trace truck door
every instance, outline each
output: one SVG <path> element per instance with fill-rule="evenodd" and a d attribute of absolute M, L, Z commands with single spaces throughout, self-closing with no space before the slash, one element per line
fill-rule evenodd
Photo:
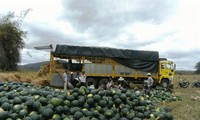
<path fill-rule="evenodd" d="M 172 72 L 173 68 L 172 70 L 172 64 L 170 63 L 166 63 L 166 73 L 168 77 L 170 72 L 171 74 L 173 71 Z"/>
<path fill-rule="evenodd" d="M 164 88 L 168 88 L 170 84 L 169 79 L 169 75 L 170 77 L 169 73 L 173 73 L 171 74 L 174 75 L 174 72 L 173 63 L 168 61 L 161 61 L 160 64 L 160 71 L 159 75 L 160 79 L 159 77 L 160 81 L 159 82 L 161 86 L 166 87 Z"/>
<path fill-rule="evenodd" d="M 160 74 L 160 79 L 163 79 L 161 78 L 166 77 L 165 75 L 164 77 L 166 70 L 165 72 L 166 64 L 162 62 L 160 62 L 160 72 L 159 76 Z"/>
<path fill-rule="evenodd" d="M 172 74 L 174 73 L 173 69 L 175 69 L 171 67 L 173 67 L 172 63 L 164 62 L 160 62 L 160 73 L 161 79 L 164 78 L 169 78 L 169 73 L 173 73 Z"/>

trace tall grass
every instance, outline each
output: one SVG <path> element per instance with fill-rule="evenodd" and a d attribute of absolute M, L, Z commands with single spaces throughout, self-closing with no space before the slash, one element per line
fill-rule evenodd
<path fill-rule="evenodd" d="M 15 72 L 10 72 L 0 73 L 0 80 L 1 82 L 6 81 L 11 81 L 22 82 L 26 82 L 31 83 L 37 85 L 49 85 L 50 83 L 50 78 L 49 74 L 41 76 L 39 76 L 38 77 L 37 72 L 29 71 L 19 71 Z"/>

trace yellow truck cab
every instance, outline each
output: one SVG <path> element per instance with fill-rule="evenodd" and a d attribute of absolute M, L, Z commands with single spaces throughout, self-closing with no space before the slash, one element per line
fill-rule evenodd
<path fill-rule="evenodd" d="M 159 59 L 159 53 L 156 51 L 133 50 L 127 49 L 120 49 L 104 47 L 95 47 L 83 46 L 61 45 L 57 45 L 55 51 L 51 53 L 50 65 L 51 85 L 54 86 L 63 86 L 63 81 L 59 73 L 53 73 L 51 67 L 54 62 L 54 58 L 58 58 L 66 61 L 65 65 L 67 70 L 73 72 L 72 76 L 76 77 L 76 72 L 84 71 L 87 77 L 86 80 L 86 84 L 91 83 L 96 87 L 104 85 L 105 86 L 111 79 L 117 82 L 119 78 L 123 78 L 129 83 L 143 83 L 147 78 L 147 73 L 151 73 L 155 85 L 161 85 L 167 88 L 170 84 L 169 79 L 169 72 L 174 76 L 175 66 L 172 61 L 168 61 L 167 59 Z"/>
<path fill-rule="evenodd" d="M 168 59 L 162 58 L 161 58 L 159 62 L 159 83 L 164 87 L 168 87 L 170 84 L 169 77 L 170 79 L 170 72 L 171 74 L 174 78 L 175 72 L 175 64 L 171 61 L 166 60 Z"/>

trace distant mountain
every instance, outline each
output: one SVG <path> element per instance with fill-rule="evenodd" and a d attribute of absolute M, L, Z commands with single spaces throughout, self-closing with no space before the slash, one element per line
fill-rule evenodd
<path fill-rule="evenodd" d="M 32 63 L 24 65 L 18 65 L 18 70 L 23 70 L 34 71 L 38 71 L 40 69 L 41 65 L 45 64 L 49 64 L 49 61 L 44 61 L 42 62 Z"/>
<path fill-rule="evenodd" d="M 176 70 L 175 73 L 179 75 L 191 75 L 195 74 L 195 71 L 185 70 Z"/>
<path fill-rule="evenodd" d="M 22 70 L 33 71 L 38 71 L 43 64 L 49 64 L 49 61 L 42 61 L 44 62 L 31 63 L 24 65 L 18 65 L 18 70 Z M 67 69 L 68 64 L 67 66 L 66 61 L 62 60 L 55 60 L 54 63 L 58 64 L 62 64 L 64 68 L 65 66 Z"/>

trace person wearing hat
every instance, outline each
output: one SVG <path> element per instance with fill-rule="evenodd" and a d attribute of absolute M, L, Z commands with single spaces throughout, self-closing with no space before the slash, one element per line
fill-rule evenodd
<path fill-rule="evenodd" d="M 170 85 L 169 88 L 170 92 L 172 92 L 173 86 L 173 79 L 174 79 L 171 72 L 170 74 L 169 72 L 169 81 Z"/>
<path fill-rule="evenodd" d="M 122 81 L 125 79 L 122 77 L 121 77 L 117 80 Z"/>
<path fill-rule="evenodd" d="M 125 78 L 121 77 L 118 79 L 118 87 L 116 88 L 120 89 L 123 89 L 123 85 L 124 79 Z"/>
<path fill-rule="evenodd" d="M 149 96 L 151 88 L 153 85 L 154 80 L 152 79 L 151 74 L 152 73 L 147 73 L 147 80 L 143 82 L 145 83 L 144 86 L 145 92 L 144 90 L 145 94 L 148 94 Z"/>
<path fill-rule="evenodd" d="M 169 81 L 172 86 L 173 84 L 173 78 L 172 73 L 169 73 Z"/>
<path fill-rule="evenodd" d="M 119 86 L 118 84 L 119 89 L 125 89 L 123 88 L 128 89 L 130 87 L 128 82 L 122 77 L 121 76 L 118 80 L 119 82 Z"/>
<path fill-rule="evenodd" d="M 81 82 L 81 84 L 83 87 L 86 83 L 86 76 L 84 71 L 82 71 L 80 77 L 79 78 Z"/>
<path fill-rule="evenodd" d="M 69 83 L 68 79 L 69 81 L 68 76 L 67 74 L 68 72 L 66 69 L 63 74 L 64 84 L 64 94 L 66 94 L 68 87 L 68 81 Z"/>

